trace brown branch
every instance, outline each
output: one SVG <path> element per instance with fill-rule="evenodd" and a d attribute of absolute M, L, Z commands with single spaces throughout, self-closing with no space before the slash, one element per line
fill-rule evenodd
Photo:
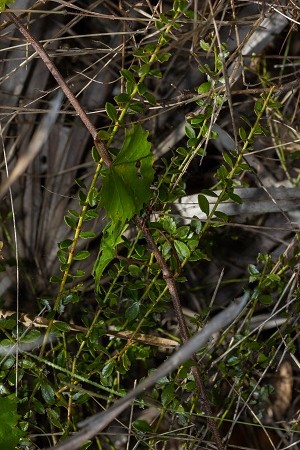
<path fill-rule="evenodd" d="M 108 168 L 111 163 L 111 158 L 104 144 L 99 137 L 96 129 L 91 122 L 83 108 L 78 101 L 56 66 L 40 43 L 37 40 L 23 25 L 19 18 L 7 8 L 6 13 L 9 18 L 16 26 L 26 39 L 33 47 L 45 64 L 46 66 L 61 88 L 77 113 L 83 123 L 91 135 L 93 139 L 100 156 Z"/>
<path fill-rule="evenodd" d="M 163 276 L 165 280 L 172 299 L 173 305 L 179 326 L 180 335 L 183 342 L 184 343 L 190 339 L 185 319 L 183 314 L 177 287 L 173 275 L 158 248 L 149 231 L 142 221 L 140 217 L 136 217 L 135 222 L 140 230 L 141 229 L 144 235 L 150 249 L 154 255 L 161 268 Z M 208 424 L 211 430 L 217 446 L 218 450 L 224 450 L 224 448 L 219 430 L 213 417 L 211 407 L 205 391 L 204 383 L 203 383 L 198 365 L 198 360 L 196 355 L 192 355 L 192 359 L 197 364 L 191 368 L 199 394 L 201 406 L 207 418 Z"/>

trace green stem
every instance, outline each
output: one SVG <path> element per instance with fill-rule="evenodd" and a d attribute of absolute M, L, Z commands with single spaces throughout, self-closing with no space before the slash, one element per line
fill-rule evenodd
<path fill-rule="evenodd" d="M 254 126 L 251 129 L 247 138 L 244 143 L 243 147 L 239 153 L 236 161 L 233 167 L 229 173 L 227 179 L 231 181 L 234 177 L 237 169 L 244 158 L 244 154 L 245 154 L 255 134 L 256 129 L 263 114 L 268 106 L 269 100 L 273 92 L 274 88 L 271 88 L 264 102 L 260 112 L 257 116 Z M 200 238 L 201 238 L 209 227 L 211 220 L 224 197 L 226 193 L 227 187 L 225 184 L 222 189 L 222 190 L 207 219 L 201 231 Z"/>

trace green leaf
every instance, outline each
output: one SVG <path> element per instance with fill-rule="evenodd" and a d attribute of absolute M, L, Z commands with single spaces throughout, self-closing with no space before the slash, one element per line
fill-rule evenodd
<path fill-rule="evenodd" d="M 67 258 L 66 254 L 63 250 L 59 250 L 57 253 L 57 256 L 60 262 L 65 264 L 66 262 L 67 264 Z"/>
<path fill-rule="evenodd" d="M 141 66 L 139 70 L 139 74 L 140 76 L 144 76 L 148 74 L 150 70 L 150 66 L 149 64 L 145 64 Z"/>
<path fill-rule="evenodd" d="M 127 319 L 131 321 L 137 318 L 138 315 L 140 310 L 140 303 L 138 302 L 134 302 L 133 304 L 128 307 L 125 313 L 126 320 Z"/>
<path fill-rule="evenodd" d="M 73 241 L 69 239 L 67 239 L 65 240 L 60 242 L 58 245 L 61 250 L 68 251 L 68 247 L 71 245 Z"/>
<path fill-rule="evenodd" d="M 222 180 L 224 181 L 227 177 L 228 175 L 228 171 L 224 165 L 222 165 L 218 168 L 217 173 L 218 177 Z"/>
<path fill-rule="evenodd" d="M 76 260 L 83 260 L 88 258 L 90 254 L 90 252 L 86 250 L 83 250 L 79 251 L 79 252 L 75 254 L 73 259 Z"/>
<path fill-rule="evenodd" d="M 184 243 L 180 241 L 176 240 L 174 240 L 174 245 L 179 258 L 182 261 L 189 257 L 190 255 L 190 251 L 187 245 Z"/>
<path fill-rule="evenodd" d="M 137 101 L 131 101 L 129 107 L 128 112 L 131 113 L 138 113 L 140 114 L 144 112 L 145 108 L 145 107 L 141 102 Z"/>
<path fill-rule="evenodd" d="M 269 295 L 265 294 L 264 295 L 260 295 L 259 298 L 259 302 L 264 305 L 268 305 L 272 304 L 273 300 L 272 296 L 268 294 Z"/>
<path fill-rule="evenodd" d="M 30 343 L 34 342 L 41 336 L 41 332 L 39 330 L 33 329 L 27 333 L 23 335 L 20 339 L 20 342 L 25 343 Z"/>
<path fill-rule="evenodd" d="M 97 210 L 93 209 L 91 209 L 87 211 L 84 216 L 84 221 L 88 221 L 94 219 L 98 217 L 98 213 Z"/>
<path fill-rule="evenodd" d="M 76 229 L 77 223 L 74 219 L 69 216 L 64 216 L 64 220 L 68 227 L 73 228 L 71 229 Z"/>
<path fill-rule="evenodd" d="M 132 96 L 133 93 L 135 88 L 136 88 L 136 84 L 132 82 L 127 80 L 126 83 L 126 93 L 130 96 Z"/>
<path fill-rule="evenodd" d="M 233 164 L 232 160 L 228 154 L 224 152 L 223 154 L 223 158 L 227 163 L 230 167 L 231 168 L 233 168 Z"/>
<path fill-rule="evenodd" d="M 128 267 L 129 273 L 134 277 L 140 276 L 141 274 L 141 268 L 139 266 L 132 264 L 131 263 Z"/>
<path fill-rule="evenodd" d="M 117 111 L 114 105 L 109 102 L 106 102 L 105 107 L 106 112 L 109 118 L 114 122 L 117 120 Z"/>
<path fill-rule="evenodd" d="M 152 69 L 151 71 L 150 69 L 149 75 L 150 75 L 157 78 L 161 79 L 162 77 L 162 73 L 161 71 L 156 69 Z"/>
<path fill-rule="evenodd" d="M 209 50 L 210 46 L 210 45 L 203 40 L 201 39 L 199 43 L 200 46 L 202 50 L 207 51 Z"/>
<path fill-rule="evenodd" d="M 86 450 L 92 445 L 92 441 L 88 440 L 90 441 L 88 441 L 80 447 L 80 450 Z"/>
<path fill-rule="evenodd" d="M 105 378 L 109 377 L 112 373 L 114 369 L 115 365 L 113 361 L 109 361 L 103 368 L 101 374 L 102 372 L 102 376 Z"/>
<path fill-rule="evenodd" d="M 257 268 L 254 264 L 249 264 L 248 269 L 248 270 L 250 274 L 250 275 L 255 276 L 260 274 L 259 270 Z"/>
<path fill-rule="evenodd" d="M 200 234 L 202 228 L 202 224 L 198 217 L 193 217 L 190 224 L 192 230 L 198 235 Z"/>
<path fill-rule="evenodd" d="M 78 294 L 75 292 L 69 292 L 63 297 L 62 301 L 64 305 L 71 303 L 75 303 L 79 302 L 80 298 Z"/>
<path fill-rule="evenodd" d="M 80 190 L 78 192 L 78 197 L 81 205 L 83 205 L 86 201 L 86 194 L 84 194 L 84 192 Z"/>
<path fill-rule="evenodd" d="M 13 3 L 14 3 L 15 0 L 0 0 L 0 11 L 5 9 L 8 4 Z"/>
<path fill-rule="evenodd" d="M 243 201 L 240 196 L 239 196 L 233 192 L 228 192 L 227 194 L 229 198 L 235 202 L 235 203 L 242 204 L 243 202 Z"/>
<path fill-rule="evenodd" d="M 235 356 L 231 356 L 227 361 L 227 365 L 232 366 L 237 366 L 235 365 L 240 364 L 241 360 L 237 357 Z"/>
<path fill-rule="evenodd" d="M 53 404 L 55 401 L 55 394 L 53 389 L 51 385 L 47 383 L 43 383 L 41 386 L 41 392 L 44 399 L 47 404 Z"/>
<path fill-rule="evenodd" d="M 199 86 L 197 90 L 198 92 L 198 94 L 206 93 L 210 91 L 211 87 L 211 82 L 205 82 L 203 83 Z"/>
<path fill-rule="evenodd" d="M 98 133 L 99 138 L 103 141 L 106 141 L 110 139 L 111 135 L 110 133 L 105 130 L 100 130 Z"/>
<path fill-rule="evenodd" d="M 164 229 L 166 231 L 171 235 L 176 231 L 176 224 L 174 220 L 174 219 L 169 216 L 165 215 L 167 216 L 163 216 L 160 221 L 161 222 Z"/>
<path fill-rule="evenodd" d="M 149 92 L 145 92 L 143 95 L 143 96 L 152 106 L 156 105 L 156 99 L 154 95 Z"/>
<path fill-rule="evenodd" d="M 210 260 L 206 254 L 200 251 L 200 249 L 196 249 L 192 254 L 189 259 L 189 261 L 196 261 L 203 260 L 203 259 L 208 261 Z"/>
<path fill-rule="evenodd" d="M 83 270 L 79 270 L 79 269 L 74 273 L 73 272 L 72 277 L 77 278 L 82 277 L 86 274 L 85 273 Z"/>
<path fill-rule="evenodd" d="M 101 277 L 103 272 L 109 263 L 113 260 L 116 255 L 116 251 L 117 245 L 123 242 L 122 235 L 126 228 L 125 221 L 117 221 L 116 223 L 110 222 L 105 227 L 103 232 L 103 236 L 101 242 L 99 254 L 93 268 L 93 273 L 95 280 L 95 287 L 98 291 Z"/>
<path fill-rule="evenodd" d="M 152 167 L 153 157 L 150 151 L 151 145 L 147 140 L 148 132 L 143 130 L 140 123 L 127 130 L 124 143 L 119 153 L 109 168 L 104 171 L 104 176 L 102 185 L 100 205 L 106 210 L 107 216 L 111 217 L 113 221 L 123 221 L 130 220 L 134 215 L 139 213 L 145 203 L 147 203 L 151 195 L 150 187 L 154 176 L 154 171 Z"/>
<path fill-rule="evenodd" d="M 69 209 L 68 212 L 70 215 L 76 218 L 80 217 L 79 216 L 79 213 L 75 210 L 73 210 Z"/>
<path fill-rule="evenodd" d="M 81 189 L 85 190 L 87 189 L 85 184 L 82 180 L 78 179 L 75 179 L 75 181 L 76 185 L 80 187 Z"/>
<path fill-rule="evenodd" d="M 143 95 L 147 90 L 147 88 L 144 83 L 140 83 L 137 87 L 138 88 L 138 92 L 142 97 Z"/>
<path fill-rule="evenodd" d="M 219 219 L 224 222 L 228 222 L 228 216 L 223 212 L 219 211 L 215 211 L 214 216 L 218 218 Z"/>
<path fill-rule="evenodd" d="M 50 277 L 50 282 L 55 283 L 60 283 L 62 280 L 62 276 L 58 276 L 54 275 Z"/>
<path fill-rule="evenodd" d="M 133 73 L 126 69 L 123 69 L 120 71 L 122 76 L 127 80 L 133 83 L 135 83 L 135 79 Z"/>
<path fill-rule="evenodd" d="M 61 422 L 61 418 L 59 414 L 56 410 L 49 408 L 47 408 L 47 413 L 49 420 L 50 420 L 51 424 L 60 429 L 62 425 Z"/>
<path fill-rule="evenodd" d="M 96 206 L 98 204 L 99 200 L 99 192 L 94 186 L 89 192 L 86 200 L 92 208 Z"/>
<path fill-rule="evenodd" d="M 95 163 L 98 164 L 100 162 L 101 158 L 98 151 L 94 145 L 92 148 L 92 157 Z"/>
<path fill-rule="evenodd" d="M 157 60 L 161 63 L 168 61 L 172 55 L 170 54 L 172 53 L 165 53 L 163 54 L 158 54 L 157 56 Z"/>
<path fill-rule="evenodd" d="M 247 133 L 244 127 L 240 127 L 239 130 L 239 135 L 242 140 L 245 141 L 247 137 Z"/>
<path fill-rule="evenodd" d="M 15 396 L 11 396 L 5 397 L 0 397 L 0 438 L 1 448 L 8 450 L 14 450 L 17 446 L 22 435 L 21 429 L 17 428 L 17 423 L 20 417 L 17 413 L 17 401 Z"/>
<path fill-rule="evenodd" d="M 194 148 L 197 144 L 198 143 L 198 139 L 196 138 L 191 138 L 193 139 L 189 139 L 187 143 L 187 146 L 190 148 Z"/>
<path fill-rule="evenodd" d="M 198 203 L 200 208 L 202 212 L 208 216 L 209 214 L 209 203 L 205 195 L 199 194 L 198 197 Z"/>
<path fill-rule="evenodd" d="M 126 93 L 122 93 L 114 97 L 115 102 L 118 104 L 123 104 L 129 102 L 131 100 L 130 96 Z"/>
<path fill-rule="evenodd" d="M 144 420 L 136 419 L 132 424 L 135 429 L 140 432 L 147 433 L 151 432 L 152 430 L 149 424 L 149 423 Z"/>
<path fill-rule="evenodd" d="M 36 399 L 34 398 L 33 397 L 32 402 L 34 411 L 38 413 L 39 414 L 45 414 L 45 409 L 42 403 Z"/>
<path fill-rule="evenodd" d="M 185 134 L 186 134 L 188 138 L 193 139 L 196 137 L 195 131 L 189 123 L 187 123 L 185 127 Z"/>
<path fill-rule="evenodd" d="M 163 390 L 161 396 L 161 401 L 163 406 L 165 406 L 172 402 L 175 396 L 175 389 L 173 384 L 169 383 Z"/>
<path fill-rule="evenodd" d="M 262 98 L 260 98 L 256 101 L 254 109 L 255 113 L 257 116 L 260 115 L 263 109 L 264 102 Z"/>
<path fill-rule="evenodd" d="M 79 235 L 80 237 L 81 238 L 86 239 L 90 238 L 94 238 L 96 237 L 96 233 L 91 231 L 82 231 L 82 233 L 81 231 Z"/>
<path fill-rule="evenodd" d="M 126 353 L 123 353 L 121 357 L 122 366 L 123 366 L 125 373 L 128 371 L 131 366 L 131 362 L 128 357 Z M 120 371 L 120 373 L 124 373 L 122 372 Z"/>
<path fill-rule="evenodd" d="M 209 196 L 212 197 L 217 198 L 218 196 L 215 192 L 207 189 L 203 189 L 202 192 L 205 196 Z"/>
<path fill-rule="evenodd" d="M 63 322 L 55 322 L 53 325 L 53 332 L 58 331 L 64 332 L 68 332 L 71 328 L 67 323 Z"/>
<path fill-rule="evenodd" d="M 174 237 L 181 240 L 185 240 L 190 232 L 190 227 L 188 226 L 182 226 L 178 228 L 177 229 L 174 233 Z"/>

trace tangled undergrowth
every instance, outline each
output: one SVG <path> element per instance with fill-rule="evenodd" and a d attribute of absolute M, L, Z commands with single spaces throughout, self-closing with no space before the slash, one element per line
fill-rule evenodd
<path fill-rule="evenodd" d="M 1 2 L 0 121 L 2 149 L 0 194 L 1 198 L 1 277 L 0 450 L 50 448 L 65 449 L 286 449 L 299 447 L 299 240 L 299 32 L 300 9 L 296 2 L 273 1 L 269 3 L 218 0 L 132 1 L 25 1 Z M 241 297 L 239 310 L 233 299 Z M 192 341 L 200 344 L 190 352 Z"/>

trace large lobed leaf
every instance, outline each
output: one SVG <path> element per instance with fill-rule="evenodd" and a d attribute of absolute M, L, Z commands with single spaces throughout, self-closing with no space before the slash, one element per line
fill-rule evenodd
<path fill-rule="evenodd" d="M 153 161 L 153 157 L 150 150 L 152 145 L 147 139 L 148 135 L 148 131 L 143 130 L 140 124 L 139 124 L 126 131 L 125 139 L 122 147 L 109 169 L 105 169 L 102 188 L 100 205 L 105 209 L 107 214 L 113 221 L 124 220 L 130 220 L 134 215 L 139 213 L 145 203 L 149 201 L 151 193 L 150 188 L 154 175 L 154 171 L 152 167 Z"/>
<path fill-rule="evenodd" d="M 105 209 L 107 216 L 112 219 L 105 228 L 103 234 L 98 257 L 95 263 L 93 272 L 95 279 L 95 284 L 96 290 L 99 290 L 99 283 L 104 270 L 116 255 L 116 251 L 117 245 L 124 241 L 122 239 L 122 234 L 127 227 L 126 223 L 135 215 L 139 213 L 145 203 L 149 201 L 151 193 L 150 188 L 154 175 L 154 171 L 152 167 L 153 161 L 153 157 L 150 151 L 151 147 L 151 143 L 147 141 L 148 132 L 142 129 L 141 125 L 134 125 L 132 128 L 126 131 L 124 143 L 119 153 L 109 168 L 104 171 L 102 184 L 100 205 Z"/>

